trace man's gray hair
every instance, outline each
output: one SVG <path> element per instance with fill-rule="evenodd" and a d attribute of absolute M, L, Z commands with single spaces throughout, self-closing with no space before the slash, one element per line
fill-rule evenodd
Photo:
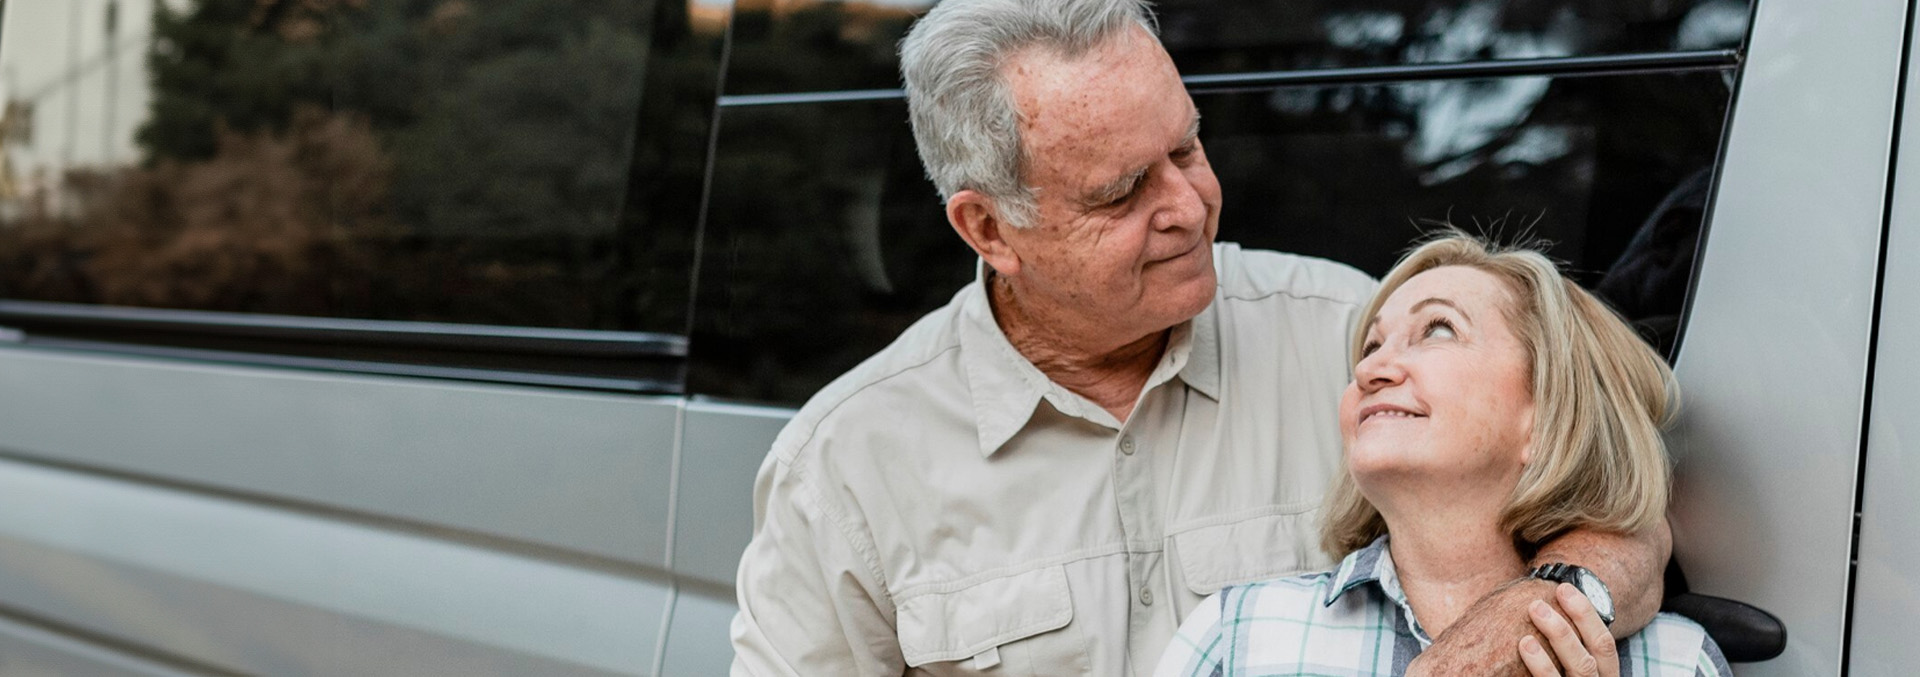
<path fill-rule="evenodd" d="M 1040 48 L 1074 59 L 1135 25 L 1155 33 L 1155 24 L 1146 0 L 943 0 L 915 24 L 901 44 L 902 72 L 913 133 L 926 172 L 944 200 L 963 190 L 973 189 L 995 200 L 1001 219 L 1018 229 L 1030 226 L 1037 208 L 1032 190 L 1022 179 L 1023 152 L 1018 112 L 1011 90 L 999 71 L 1007 58 L 1025 49 Z"/>

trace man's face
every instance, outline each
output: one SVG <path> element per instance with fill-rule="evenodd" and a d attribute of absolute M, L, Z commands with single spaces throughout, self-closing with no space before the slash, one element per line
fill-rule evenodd
<path fill-rule="evenodd" d="M 1116 340 L 1131 341 L 1191 319 L 1210 303 L 1217 283 L 1211 255 L 1221 202 L 1220 188 L 1197 138 L 1198 114 L 1168 55 L 1146 31 L 1136 28 L 1072 61 L 1041 49 L 1016 55 L 1004 68 L 1020 112 L 1026 154 L 1024 177 L 1036 193 L 1038 214 L 1030 229 L 1004 229 L 1002 234 L 1021 260 L 1013 281 L 1025 302 L 1043 302 L 1055 308 L 1074 329 L 1110 334 Z"/>

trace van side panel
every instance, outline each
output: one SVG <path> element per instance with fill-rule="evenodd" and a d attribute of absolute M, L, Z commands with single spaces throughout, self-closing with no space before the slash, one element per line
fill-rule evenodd
<path fill-rule="evenodd" d="M 314 516 L 68 471 L 0 460 L 0 603 L 13 612 L 64 626 L 79 627 L 155 651 L 250 674 L 532 674 L 551 675 L 650 674 L 669 586 L 658 582 Z"/>
<path fill-rule="evenodd" d="M 1875 285 L 1908 4 L 1903 0 L 1763 0 L 1758 5 L 1684 344 L 1676 366 L 1682 389 L 1681 418 L 1670 439 L 1679 464 L 1674 521 L 1677 554 L 1696 591 L 1750 602 L 1780 616 L 1789 628 L 1789 647 L 1777 660 L 1741 667 L 1741 675 L 1840 675 L 1853 514 Z"/>
<path fill-rule="evenodd" d="M 1857 564 L 1854 583 L 1848 674 L 1863 677 L 1892 677 L 1911 674 L 1920 662 L 1920 644 L 1913 641 L 1913 629 L 1920 626 L 1920 491 L 1920 407 L 1920 116 L 1915 116 L 1914 94 L 1920 91 L 1920 55 L 1910 54 L 1906 107 L 1895 171 L 1893 203 L 1889 219 L 1863 483 Z"/>
<path fill-rule="evenodd" d="M 679 577 L 731 589 L 741 557 L 753 532 L 753 479 L 781 429 L 793 415 L 793 410 L 695 401 L 687 405 L 677 493 L 673 572 Z"/>
<path fill-rule="evenodd" d="M 661 677 L 695 677 L 726 674 L 733 656 L 728 628 L 737 609 L 733 586 L 741 555 L 752 536 L 753 524 L 753 479 L 777 435 L 794 413 L 789 409 L 732 404 L 695 400 L 686 405 L 676 499 L 673 560 L 676 588 L 673 617 L 663 652 Z"/>
<path fill-rule="evenodd" d="M 75 639 L 66 635 L 7 619 L 0 619 L 0 674 L 23 677 L 37 677 L 59 675 L 86 675 L 92 677 L 201 677 L 220 673 L 171 666 L 155 661 L 138 658 Z"/>
<path fill-rule="evenodd" d="M 229 366 L 19 348 L 0 348 L 0 453 L 175 481 L 253 496 L 345 510 L 356 514 L 560 548 L 655 568 L 666 567 L 668 494 L 680 399 L 610 395 L 455 382 Z"/>

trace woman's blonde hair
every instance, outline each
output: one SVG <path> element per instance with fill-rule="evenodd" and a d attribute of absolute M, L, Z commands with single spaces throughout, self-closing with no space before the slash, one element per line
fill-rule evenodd
<path fill-rule="evenodd" d="M 1670 484 L 1669 462 L 1660 432 L 1678 398 L 1670 367 L 1611 309 L 1566 277 L 1540 252 L 1524 247 L 1499 247 L 1465 233 L 1448 230 L 1412 250 L 1389 272 L 1363 314 L 1353 337 L 1350 364 L 1357 364 L 1366 338 L 1365 320 L 1376 315 L 1388 296 L 1414 276 L 1443 266 L 1465 266 L 1489 273 L 1506 284 L 1512 301 L 1505 310 L 1506 319 L 1528 352 L 1535 411 L 1531 455 L 1500 520 L 1521 546 L 1537 545 L 1576 527 L 1628 533 L 1652 527 L 1665 516 Z M 1350 471 L 1342 472 L 1328 500 L 1322 534 L 1322 547 L 1337 559 L 1365 546 L 1387 531 L 1383 517 L 1358 491 Z"/>

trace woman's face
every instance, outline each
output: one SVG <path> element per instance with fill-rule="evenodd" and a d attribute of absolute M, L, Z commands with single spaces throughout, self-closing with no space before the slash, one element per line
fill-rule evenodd
<path fill-rule="evenodd" d="M 1385 511 L 1394 496 L 1491 496 L 1504 501 L 1530 454 L 1533 407 L 1527 352 L 1505 318 L 1513 298 L 1506 285 L 1489 273 L 1463 266 L 1445 266 L 1418 274 L 1393 292 L 1369 324 L 1362 358 L 1340 404 L 1341 426 L 1350 468 L 1363 494 Z"/>

